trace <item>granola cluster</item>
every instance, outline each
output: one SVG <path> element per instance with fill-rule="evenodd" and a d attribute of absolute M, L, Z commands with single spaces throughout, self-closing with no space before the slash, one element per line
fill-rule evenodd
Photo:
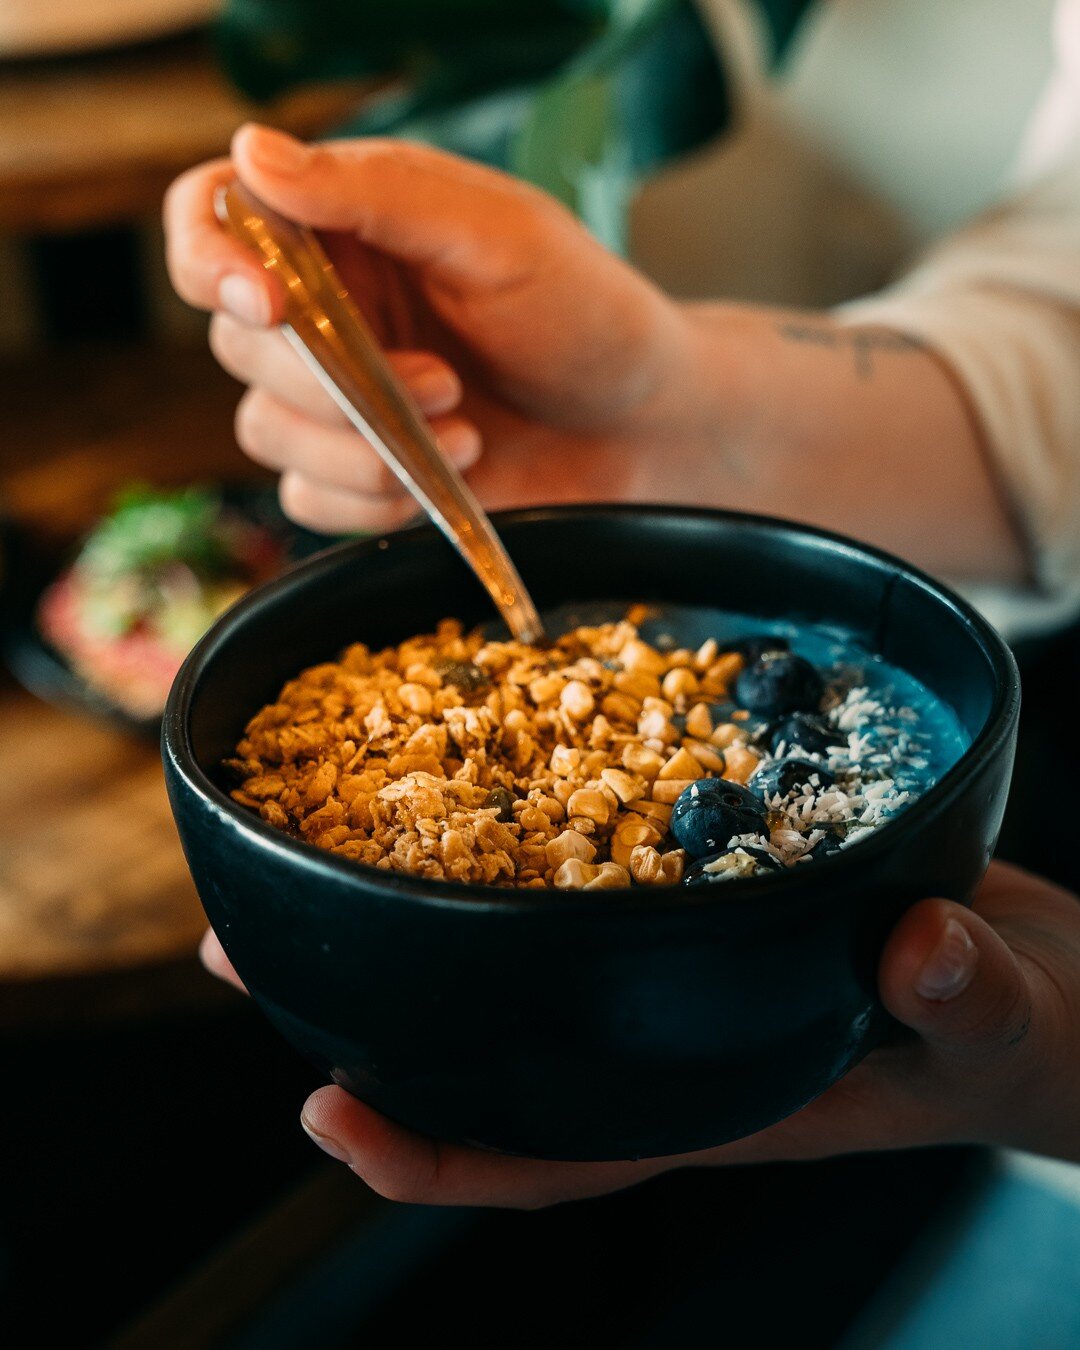
<path fill-rule="evenodd" d="M 487 640 L 450 619 L 434 632 L 376 653 L 357 643 L 337 661 L 312 667 L 284 686 L 277 701 L 256 713 L 228 766 L 240 783 L 231 795 L 273 825 L 336 855 L 380 868 L 465 883 L 511 887 L 584 889 L 674 884 L 682 878 L 686 858 L 667 833 L 673 802 L 691 782 L 714 775 L 745 783 L 759 763 L 738 720 L 715 723 L 711 706 L 724 701 L 743 659 L 708 640 L 699 650 L 660 650 L 639 637 L 640 607 L 621 622 L 577 628 L 547 648 Z"/>

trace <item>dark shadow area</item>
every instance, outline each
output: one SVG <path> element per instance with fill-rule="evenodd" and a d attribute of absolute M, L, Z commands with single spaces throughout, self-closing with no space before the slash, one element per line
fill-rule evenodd
<path fill-rule="evenodd" d="M 5 1345 L 94 1345 L 166 1290 L 229 1236 L 319 1164 L 298 1123 L 298 1108 L 315 1083 L 313 1072 L 272 1033 L 259 1015 L 237 996 L 236 1004 L 219 1013 L 77 1033 L 7 1037 L 0 1041 L 0 1062 L 9 1100 L 0 1127 L 0 1236 Z"/>
<path fill-rule="evenodd" d="M 1067 783 L 1080 765 L 1080 720 L 1071 714 L 1076 692 L 1080 685 L 1080 624 L 1064 633 L 1047 639 L 1016 646 L 1023 682 L 1019 740 L 1012 787 L 997 856 L 1040 873 L 1074 890 L 1080 890 L 1080 859 L 1075 838 L 1057 802 L 1060 785 Z"/>
<path fill-rule="evenodd" d="M 984 1156 L 973 1150 L 935 1150 L 928 1153 L 833 1160 L 826 1163 L 678 1173 L 615 1196 L 531 1214 L 485 1213 L 467 1240 L 459 1242 L 365 1324 L 348 1345 L 382 1345 L 402 1337 L 405 1343 L 452 1330 L 482 1348 L 513 1344 L 519 1350 L 573 1344 L 645 1350 L 684 1350 L 721 1344 L 798 1347 L 824 1350 L 835 1343 L 889 1269 L 941 1205 L 979 1180 Z"/>

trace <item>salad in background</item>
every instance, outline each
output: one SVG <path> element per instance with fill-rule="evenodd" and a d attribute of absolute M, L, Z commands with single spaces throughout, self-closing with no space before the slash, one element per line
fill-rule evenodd
<path fill-rule="evenodd" d="M 161 716 L 173 680 L 190 649 L 217 617 L 250 588 L 273 576 L 290 560 L 286 537 L 228 502 L 220 490 L 203 486 L 164 491 L 137 484 L 122 491 L 111 510 L 86 537 L 74 561 L 43 591 L 35 611 L 40 635 L 61 655 L 79 677 L 132 718 L 146 720 Z"/>

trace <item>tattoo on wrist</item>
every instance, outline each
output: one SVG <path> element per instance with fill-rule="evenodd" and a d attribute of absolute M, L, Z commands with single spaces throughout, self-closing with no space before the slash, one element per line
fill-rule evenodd
<path fill-rule="evenodd" d="M 881 329 L 848 329 L 820 324 L 791 322 L 777 325 L 780 336 L 790 341 L 813 345 L 831 350 L 850 352 L 853 358 L 856 376 L 865 380 L 872 378 L 874 373 L 874 357 L 876 353 L 905 353 L 925 350 L 925 345 L 920 339 L 907 334 Z"/>

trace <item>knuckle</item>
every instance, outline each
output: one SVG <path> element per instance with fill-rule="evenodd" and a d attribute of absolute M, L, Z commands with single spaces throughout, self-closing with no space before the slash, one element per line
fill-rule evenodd
<path fill-rule="evenodd" d="M 193 215 L 197 215 L 213 192 L 215 182 L 220 180 L 222 170 L 229 164 L 226 159 L 218 159 L 195 164 L 177 175 L 167 187 L 162 198 L 162 215 L 167 227 L 171 225 L 185 225 Z"/>
<path fill-rule="evenodd" d="M 184 203 L 198 170 L 190 169 L 180 175 L 169 184 L 162 198 L 162 217 L 166 230 L 180 223 L 179 217 L 183 214 Z"/>
<path fill-rule="evenodd" d="M 379 177 L 388 174 L 400 174 L 406 166 L 412 166 L 411 147 L 382 138 L 372 138 L 349 148 L 350 152 L 344 157 L 335 156 L 332 151 L 321 146 L 315 148 L 313 162 L 326 169 L 341 167 L 351 168 L 353 172 L 371 173 Z"/>
<path fill-rule="evenodd" d="M 403 528 L 416 518 L 420 510 L 415 500 L 407 493 L 403 489 L 399 489 L 400 495 L 380 513 L 382 529 L 395 530 Z"/>
<path fill-rule="evenodd" d="M 364 503 L 362 508 L 357 511 L 351 524 L 353 528 L 380 532 L 385 531 L 392 531 L 398 528 L 394 509 L 375 499 Z"/>
<path fill-rule="evenodd" d="M 343 490 L 358 496 L 385 500 L 388 507 L 399 502 L 405 491 L 397 477 L 366 438 L 353 428 L 332 429 L 336 449 L 334 482 Z"/>
<path fill-rule="evenodd" d="M 522 182 L 513 184 L 513 192 L 508 195 L 508 205 L 515 232 L 520 240 L 534 247 L 549 246 L 553 235 L 565 231 L 568 226 L 577 231 L 581 230 L 580 222 L 567 207 L 552 195 L 531 184 Z"/>
<path fill-rule="evenodd" d="M 404 1204 L 410 1204 L 421 1203 L 426 1199 L 411 1182 L 400 1178 L 386 1178 L 379 1181 L 371 1187 L 385 1199 L 395 1203 Z"/>
<path fill-rule="evenodd" d="M 364 450 L 369 462 L 361 484 L 359 477 L 355 490 L 360 490 L 369 484 L 371 493 L 376 496 L 389 498 L 395 505 L 400 505 L 405 491 L 396 475 L 377 453 L 365 443 Z M 360 464 L 359 457 L 356 464 L 359 470 Z"/>
<path fill-rule="evenodd" d="M 220 312 L 214 314 L 211 320 L 209 331 L 209 344 L 212 352 L 219 363 L 229 372 L 239 377 L 249 368 L 251 356 L 250 352 L 251 337 L 240 324 Z"/>
<path fill-rule="evenodd" d="M 1007 1050 L 1015 1049 L 1026 1039 L 1031 1026 L 1033 1010 L 1030 994 L 1025 981 L 1021 978 L 1011 990 L 1001 995 L 999 1003 L 996 1024 L 999 1043 Z"/>
<path fill-rule="evenodd" d="M 268 398 L 261 390 L 252 389 L 245 394 L 238 405 L 235 420 L 235 432 L 238 443 L 245 452 L 254 453 L 269 443 L 272 418 Z"/>
<path fill-rule="evenodd" d="M 310 518 L 309 512 L 311 492 L 306 480 L 291 472 L 286 472 L 279 481 L 278 491 L 279 502 L 284 513 L 290 518 L 300 523 L 307 523 Z"/>
<path fill-rule="evenodd" d="M 1018 1026 L 1030 1020 L 1031 1004 L 1028 983 L 1011 953 L 1012 966 L 1006 977 L 998 981 L 985 1010 L 985 1020 L 987 1025 L 999 1027 L 1005 1035 L 1012 1034 Z"/>
<path fill-rule="evenodd" d="M 166 251 L 167 269 L 171 283 L 182 300 L 193 307 L 205 309 L 210 307 L 210 300 L 207 291 L 206 279 L 201 268 L 189 257 L 185 254 L 177 243 L 170 241 Z"/>
<path fill-rule="evenodd" d="M 333 146 L 324 144 L 320 142 L 309 143 L 305 172 L 307 177 L 332 175 L 337 173 L 342 167 L 342 156 Z"/>
<path fill-rule="evenodd" d="M 1024 1038 L 1030 1023 L 1032 1011 L 1030 996 L 1026 983 L 1018 973 L 1016 978 L 1002 983 L 974 1010 L 968 1024 L 968 1034 L 975 1040 L 996 1048 L 1007 1049 L 1018 1045 Z"/>
<path fill-rule="evenodd" d="M 279 501 L 283 512 L 296 523 L 319 532 L 326 531 L 328 518 L 327 504 L 322 491 L 314 482 L 298 472 L 285 471 L 280 481 L 278 491 Z"/>

